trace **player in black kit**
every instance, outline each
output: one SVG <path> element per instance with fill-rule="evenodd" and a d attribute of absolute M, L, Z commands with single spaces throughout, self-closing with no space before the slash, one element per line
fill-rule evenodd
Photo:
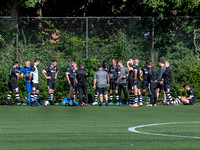
<path fill-rule="evenodd" d="M 31 67 L 31 71 L 29 75 L 29 81 L 27 82 L 31 83 L 32 90 L 31 97 L 31 106 L 37 106 L 40 104 L 36 102 L 37 97 L 38 99 L 39 89 L 39 82 L 38 71 L 37 67 L 40 63 L 40 59 L 39 58 L 35 58 L 34 63 Z"/>
<path fill-rule="evenodd" d="M 50 103 L 50 105 L 54 105 L 53 96 L 55 89 L 56 85 L 56 81 L 58 73 L 57 64 L 57 60 L 52 60 L 52 64 L 44 69 L 42 72 L 46 79 L 47 79 L 48 93 L 48 99 Z"/>
<path fill-rule="evenodd" d="M 75 87 L 76 82 L 75 84 L 76 72 L 74 66 L 76 65 L 76 61 L 73 59 L 72 58 L 70 66 L 67 67 L 66 76 L 69 86 L 70 90 L 69 88 L 69 93 L 67 97 L 67 101 L 66 104 L 73 105 L 75 105 L 74 95 Z"/>
<path fill-rule="evenodd" d="M 147 106 L 156 106 L 157 102 L 156 86 L 158 71 L 154 68 L 152 63 L 150 61 L 147 65 L 147 66 L 149 70 L 148 76 L 149 90 L 151 97 L 151 99 L 150 104 L 146 105 Z"/>
<path fill-rule="evenodd" d="M 162 104 L 166 103 L 166 95 L 164 89 L 164 84 L 162 80 L 163 75 L 166 69 L 165 64 L 164 65 L 163 60 L 159 60 L 158 63 L 158 64 L 160 68 L 160 70 L 157 81 L 157 89 L 156 87 L 157 98 L 159 98 L 159 92 L 161 91 L 163 93 L 163 97 L 164 99 Z"/>
<path fill-rule="evenodd" d="M 116 100 L 119 101 L 118 88 L 118 83 L 117 85 L 116 81 L 118 77 L 119 66 L 116 64 L 116 59 L 114 58 L 112 58 L 112 64 L 109 68 L 109 72 L 110 84 L 110 101 L 109 105 L 113 105 L 113 92 L 115 91 L 116 96 Z"/>
<path fill-rule="evenodd" d="M 163 79 L 161 80 L 164 80 L 164 90 L 166 94 L 167 104 L 167 105 L 171 104 L 172 100 L 172 97 L 170 93 L 171 89 L 171 87 L 172 73 L 170 67 L 169 69 L 170 63 L 169 61 L 165 61 L 165 65 L 166 69 L 164 73 L 163 74 Z"/>
<path fill-rule="evenodd" d="M 142 69 L 142 75 L 140 75 L 144 77 L 142 78 L 144 79 L 140 78 L 142 82 L 142 101 L 144 102 L 145 95 L 146 91 L 147 88 L 148 90 L 148 77 L 149 69 L 147 67 L 148 62 L 146 62 L 146 64 Z M 149 97 L 149 104 L 150 102 L 150 95 L 148 95 Z"/>
<path fill-rule="evenodd" d="M 194 90 L 191 88 L 190 88 L 188 84 L 186 84 L 183 86 L 184 88 L 187 92 L 187 96 L 186 97 L 180 96 L 178 96 L 174 102 L 174 105 L 179 105 L 179 103 L 183 103 L 185 105 L 193 105 L 195 101 L 196 98 Z"/>
<path fill-rule="evenodd" d="M 81 108 L 83 105 L 83 95 L 82 95 L 84 92 L 86 101 L 87 106 L 91 106 L 88 104 L 88 99 L 87 86 L 87 82 L 86 77 L 87 79 L 87 73 L 85 69 L 84 71 L 84 66 L 85 65 L 81 64 L 79 65 L 80 69 L 76 70 L 76 81 L 79 95 L 80 103 Z"/>
<path fill-rule="evenodd" d="M 137 95 L 138 97 L 137 96 L 139 106 L 143 106 L 142 96 L 141 93 L 140 89 L 141 87 L 141 83 L 140 83 L 142 71 L 140 67 L 139 66 L 139 60 L 137 59 L 134 60 L 135 64 L 135 68 L 137 71 L 137 77 L 136 75 L 137 80 L 136 78 L 137 82 L 136 84 L 137 90 Z"/>
<path fill-rule="evenodd" d="M 132 58 L 130 58 L 128 62 L 127 60 L 127 67 L 129 71 L 128 80 L 128 85 L 129 99 L 129 104 L 130 106 L 133 105 L 134 99 L 135 101 L 134 88 L 133 79 L 134 73 L 133 75 L 134 72 L 133 71 L 135 67 L 134 63 L 134 59 Z"/>
<path fill-rule="evenodd" d="M 18 69 L 17 69 L 19 65 L 17 61 L 13 63 L 13 67 L 9 70 L 9 80 L 8 84 L 9 88 L 9 94 L 7 96 L 7 103 L 5 104 L 9 105 L 10 104 L 10 100 L 13 92 L 15 92 L 15 97 L 18 104 L 19 102 L 19 97 L 20 99 L 19 95 L 19 91 L 17 83 L 17 79 L 20 79 L 18 78 L 23 77 L 23 75 L 19 75 L 19 73 Z"/>

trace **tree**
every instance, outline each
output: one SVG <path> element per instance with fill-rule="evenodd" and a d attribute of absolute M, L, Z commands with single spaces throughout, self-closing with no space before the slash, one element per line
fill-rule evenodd
<path fill-rule="evenodd" d="M 144 0 L 143 3 L 144 4 L 146 5 L 146 10 L 151 9 L 153 14 L 156 15 L 160 16 L 162 19 L 165 16 L 172 16 L 176 15 L 181 16 L 194 15 L 198 15 L 199 11 L 197 12 L 196 13 L 196 9 L 199 9 L 198 8 L 200 4 L 200 0 Z"/>
<path fill-rule="evenodd" d="M 19 14 L 19 13 L 20 8 L 31 8 L 38 7 L 39 10 L 38 11 L 39 17 L 41 14 L 41 7 L 46 0 L 6 0 L 6 2 L 4 1 L 0 1 L 0 6 L 1 10 L 4 10 L 0 13 L 6 16 L 18 16 Z"/>

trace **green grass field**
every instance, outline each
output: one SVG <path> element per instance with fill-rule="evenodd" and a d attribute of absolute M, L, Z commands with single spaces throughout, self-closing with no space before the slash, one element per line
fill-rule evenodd
<path fill-rule="evenodd" d="M 0 106 L 0 150 L 13 149 L 21 150 L 24 149 L 37 149 L 64 150 L 72 149 L 76 150 L 83 149 L 103 149 L 124 150 L 128 149 L 141 150 L 147 149 L 152 150 L 162 150 L 160 149 L 170 150 L 174 149 L 181 150 L 185 150 L 200 149 L 200 139 L 171 137 L 165 137 L 153 135 L 148 135 L 135 133 L 128 131 L 128 127 L 157 123 L 180 122 L 185 122 L 200 121 L 200 105 L 198 104 L 192 106 L 168 106 L 146 107 L 133 108 L 126 106 L 111 106 L 107 107 L 105 106 L 101 107 L 97 106 L 86 107 L 52 106 L 47 107 L 43 106 L 34 107 L 24 106 Z M 195 136 L 200 137 L 200 122 L 196 123 L 177 124 L 153 126 L 151 127 L 138 128 L 137 131 L 147 132 L 188 136 Z"/>

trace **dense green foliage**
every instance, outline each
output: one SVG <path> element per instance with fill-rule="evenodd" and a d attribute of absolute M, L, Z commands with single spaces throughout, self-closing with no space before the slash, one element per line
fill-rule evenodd
<path fill-rule="evenodd" d="M 111 65 L 111 58 L 114 57 L 118 60 L 123 58 L 125 66 L 127 60 L 131 57 L 138 58 L 140 61 L 140 67 L 143 67 L 146 61 L 152 60 L 151 54 L 152 54 L 151 48 L 152 44 L 151 33 L 146 37 L 143 36 L 147 31 L 151 31 L 151 20 L 144 19 L 140 20 L 135 19 L 131 20 L 110 20 L 114 23 L 109 27 L 106 20 L 91 23 L 90 26 L 94 26 L 97 23 L 106 28 L 99 27 L 90 30 L 96 33 L 95 35 L 89 34 L 88 43 L 88 59 L 86 59 L 86 45 L 85 32 L 81 30 L 84 23 L 79 20 L 76 28 L 71 28 L 69 24 L 59 23 L 60 20 L 53 21 L 47 20 L 42 20 L 42 25 L 44 29 L 37 29 L 32 27 L 38 23 L 34 21 L 29 24 L 24 19 L 19 32 L 19 62 L 21 66 L 24 66 L 24 60 L 30 60 L 32 64 L 35 57 L 39 57 L 41 60 L 39 67 L 40 95 L 39 97 L 43 100 L 47 99 L 47 83 L 41 72 L 45 67 L 51 64 L 51 60 L 56 59 L 58 60 L 58 67 L 59 71 L 55 96 L 56 100 L 59 101 L 68 94 L 68 84 L 65 75 L 66 68 L 70 63 L 71 58 L 76 58 L 78 66 L 81 63 L 85 64 L 85 68 L 89 74 L 88 83 L 89 93 L 94 93 L 93 87 L 92 89 L 94 72 L 96 71 L 97 65 L 103 62 L 103 60 L 108 60 Z M 200 70 L 200 63 L 195 52 L 195 47 L 193 43 L 193 33 L 200 20 L 196 19 L 186 20 L 177 18 L 178 19 L 165 19 L 163 20 L 155 19 L 154 58 L 155 66 L 159 71 L 159 68 L 156 63 L 158 59 L 169 60 L 171 61 L 171 69 L 173 74 L 172 91 L 171 91 L 174 98 L 180 95 L 186 94 L 182 87 L 184 83 L 189 83 L 195 91 L 197 96 L 197 101 L 200 97 L 199 88 L 200 81 L 198 77 Z M 12 65 L 12 64 L 16 57 L 16 48 L 7 41 L 6 36 L 0 35 L 2 47 L 1 52 L 0 85 L 0 99 L 5 102 L 8 91 L 7 82 L 8 84 L 8 72 Z M 20 79 L 19 82 L 20 95 L 23 100 L 26 95 L 24 79 Z M 52 42 L 52 36 L 56 32 L 59 36 L 53 40 L 57 42 Z M 197 43 L 198 45 L 199 34 L 197 34 Z M 74 19 L 71 23 L 76 22 Z M 62 31 L 66 30 L 69 32 L 63 32 Z M 67 29 L 64 28 L 66 24 Z"/>

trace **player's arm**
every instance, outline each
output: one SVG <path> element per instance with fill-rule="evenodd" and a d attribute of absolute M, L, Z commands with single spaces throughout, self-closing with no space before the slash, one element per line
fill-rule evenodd
<path fill-rule="evenodd" d="M 25 74 L 24 67 L 20 69 L 21 76 L 22 78 Z"/>
<path fill-rule="evenodd" d="M 94 75 L 93 88 L 96 89 L 97 77 L 96 72 Z"/>
<path fill-rule="evenodd" d="M 119 83 L 119 79 L 121 74 L 119 70 L 118 72 L 118 76 L 116 82 L 117 83 Z"/>
<path fill-rule="evenodd" d="M 132 66 L 131 68 L 129 64 L 131 63 L 128 61 L 127 62 L 127 67 L 129 71 L 133 70 Z"/>
<path fill-rule="evenodd" d="M 33 71 L 34 73 L 35 69 L 32 65 L 30 72 L 31 71 L 29 75 L 29 84 L 31 82 L 33 75 Z"/>
<path fill-rule="evenodd" d="M 51 79 L 51 77 L 46 75 L 46 71 L 44 70 L 43 69 L 42 73 L 45 77 L 47 79 Z"/>
<path fill-rule="evenodd" d="M 194 92 L 192 91 L 190 91 L 190 95 L 186 97 L 188 100 L 189 100 L 193 99 L 194 95 Z"/>
<path fill-rule="evenodd" d="M 24 76 L 21 74 L 21 76 L 19 72 L 16 68 L 16 70 L 14 70 L 14 72 L 17 77 L 17 79 L 21 79 L 19 78 Z"/>
<path fill-rule="evenodd" d="M 109 75 L 107 75 L 107 87 L 109 87 L 109 83 L 110 79 L 109 80 Z"/>
<path fill-rule="evenodd" d="M 71 83 L 69 77 L 69 73 L 66 73 L 66 76 L 69 86 L 71 86 Z"/>
<path fill-rule="evenodd" d="M 30 83 L 33 75 L 32 71 L 29 75 L 29 83 Z"/>
<path fill-rule="evenodd" d="M 95 79 L 94 78 L 93 88 L 96 89 L 96 84 L 97 80 Z"/>
<path fill-rule="evenodd" d="M 57 71 L 55 75 L 55 79 L 57 79 L 58 71 Z"/>
<path fill-rule="evenodd" d="M 55 79 L 57 79 L 58 73 L 58 69 L 56 67 Z"/>
<path fill-rule="evenodd" d="M 140 75 L 140 80 L 143 81 L 142 75 L 143 77 L 143 71 Z"/>
<path fill-rule="evenodd" d="M 109 77 L 111 80 L 111 73 L 109 73 Z"/>

